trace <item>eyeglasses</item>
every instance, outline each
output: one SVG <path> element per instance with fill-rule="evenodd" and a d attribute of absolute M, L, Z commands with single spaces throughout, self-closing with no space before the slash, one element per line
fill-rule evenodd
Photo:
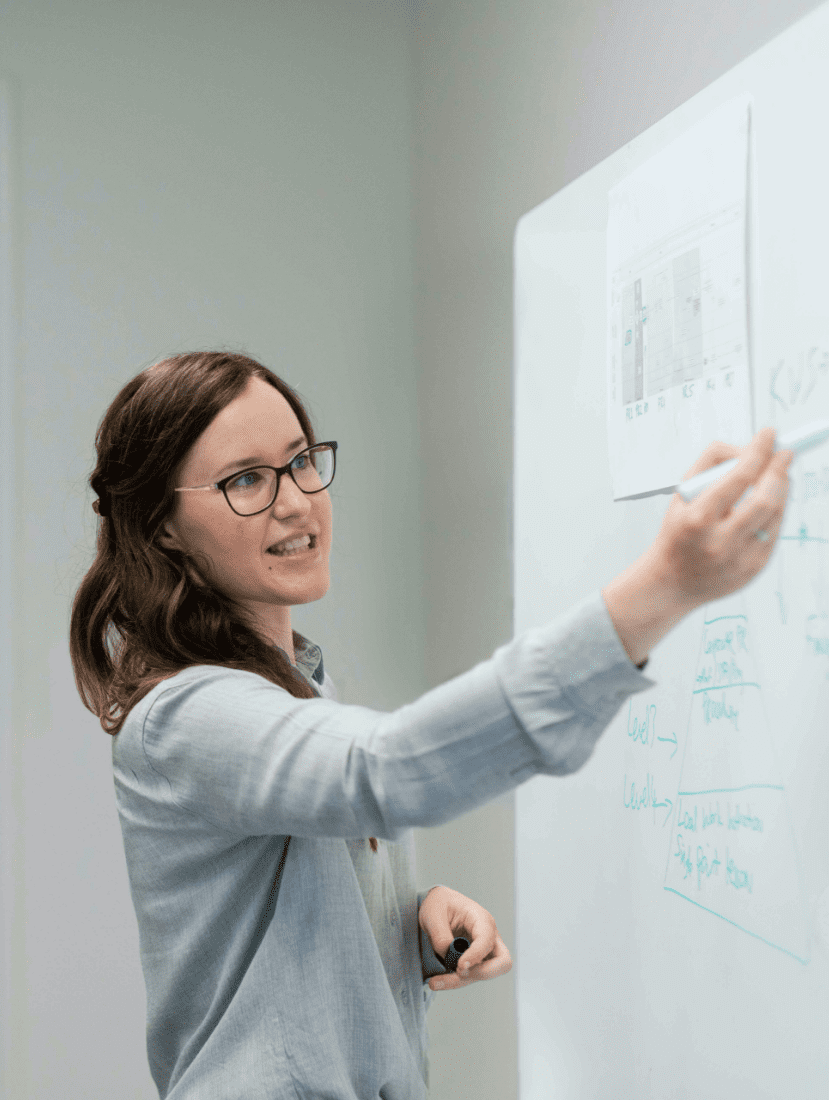
<path fill-rule="evenodd" d="M 189 491 L 209 489 L 222 490 L 231 509 L 238 515 L 251 516 L 266 510 L 272 506 L 278 494 L 281 475 L 288 473 L 301 492 L 311 495 L 321 491 L 331 484 L 335 474 L 337 441 L 329 441 L 313 445 L 297 454 L 288 465 L 278 468 L 267 466 L 258 466 L 232 474 L 218 482 L 196 487 L 176 487 L 174 491 Z"/>

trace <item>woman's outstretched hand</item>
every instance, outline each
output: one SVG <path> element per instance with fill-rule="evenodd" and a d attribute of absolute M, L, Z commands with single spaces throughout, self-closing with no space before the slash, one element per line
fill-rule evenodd
<path fill-rule="evenodd" d="M 732 593 L 743 587 L 764 567 L 772 553 L 783 520 L 789 489 L 788 468 L 795 454 L 789 450 L 774 452 L 775 430 L 764 427 L 743 449 L 720 442 L 712 443 L 685 475 L 685 480 L 731 458 L 739 458 L 736 467 L 687 504 L 676 492 L 671 501 L 655 541 L 639 559 L 601 592 L 614 626 L 631 660 L 639 665 L 658 641 L 692 609 Z M 757 531 L 766 531 L 766 540 L 758 539 Z"/>
<path fill-rule="evenodd" d="M 490 913 L 471 899 L 448 887 L 438 886 L 430 890 L 420 907 L 418 917 L 419 925 L 427 934 L 435 954 L 442 960 L 455 938 L 463 933 L 471 944 L 459 959 L 457 972 L 432 977 L 428 982 L 432 990 L 446 990 L 463 988 L 475 981 L 487 980 L 508 973 L 512 967 L 511 956 L 499 933 L 494 919 Z"/>

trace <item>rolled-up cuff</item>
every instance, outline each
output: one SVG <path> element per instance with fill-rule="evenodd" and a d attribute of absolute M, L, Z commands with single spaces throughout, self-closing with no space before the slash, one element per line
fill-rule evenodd
<path fill-rule="evenodd" d="M 423 977 L 424 981 L 436 975 L 448 973 L 447 969 L 436 955 L 432 947 L 428 934 L 418 924 Z M 425 891 L 418 894 L 418 913 L 422 903 L 429 891 Z"/>
<path fill-rule="evenodd" d="M 429 979 L 435 975 L 448 973 L 447 969 L 436 955 L 432 947 L 427 933 L 421 928 L 418 919 L 418 927 L 420 950 L 422 964 L 424 1003 L 427 1012 L 436 994 L 428 985 Z M 418 905 L 418 912 L 423 901 L 429 891 L 425 891 L 417 895 Z"/>
<path fill-rule="evenodd" d="M 493 662 L 499 682 L 519 725 L 539 752 L 539 772 L 550 775 L 565 775 L 580 769 L 592 753 L 598 739 L 628 697 L 655 685 L 629 658 L 615 630 L 601 593 L 597 591 L 550 624 L 526 631 L 494 653 Z"/>

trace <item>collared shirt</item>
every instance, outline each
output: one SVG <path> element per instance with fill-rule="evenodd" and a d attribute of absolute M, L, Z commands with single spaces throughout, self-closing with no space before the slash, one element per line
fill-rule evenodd
<path fill-rule="evenodd" d="M 114 780 L 147 993 L 147 1047 L 151 1073 L 164 1100 L 426 1100 L 428 1081 L 426 1012 L 434 995 L 427 978 L 445 971 L 419 926 L 413 829 L 444 824 L 539 774 L 554 776 L 574 772 L 588 760 L 601 733 L 629 695 L 653 685 L 629 660 L 598 592 L 549 625 L 522 633 L 477 666 L 390 713 L 339 702 L 318 647 L 304 638 L 295 663 L 321 697 L 301 700 L 252 672 L 206 665 L 190 667 L 159 684 L 133 708 L 112 745 Z M 274 888 L 286 840 L 291 835 L 278 889 Z M 376 854 L 369 847 L 368 836 L 380 839 Z"/>

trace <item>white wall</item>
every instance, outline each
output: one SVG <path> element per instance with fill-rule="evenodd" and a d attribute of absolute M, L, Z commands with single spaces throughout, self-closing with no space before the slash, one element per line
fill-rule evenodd
<path fill-rule="evenodd" d="M 198 347 L 241 347 L 282 374 L 308 399 L 317 431 L 340 444 L 340 464 L 333 490 L 332 588 L 325 601 L 296 610 L 294 624 L 320 643 L 344 700 L 393 708 L 423 692 L 423 607 L 420 552 L 419 467 L 413 339 L 409 30 L 402 4 L 307 0 L 229 4 L 212 1 L 17 0 L 0 5 L 0 74 L 13 79 L 16 138 L 15 267 L 20 316 L 14 420 L 20 481 L 14 516 L 13 737 L 7 747 L 9 808 L 18 828 L 2 842 L 14 889 L 5 910 L 10 996 L 2 1023 L 8 1100 L 148 1100 L 157 1095 L 149 1075 L 144 1040 L 145 993 L 111 776 L 111 741 L 78 699 L 67 652 L 70 600 L 91 558 L 97 521 L 85 481 L 92 467 L 94 430 L 112 396 L 138 370 L 169 353 Z"/>
<path fill-rule="evenodd" d="M 144 1047 L 144 988 L 110 772 L 110 739 L 78 700 L 67 651 L 69 604 L 92 553 L 95 522 L 86 488 L 96 424 L 117 388 L 144 366 L 174 351 L 228 345 L 262 358 L 307 396 L 318 430 L 340 440 L 331 589 L 324 602 L 296 610 L 294 624 L 320 643 L 345 701 L 394 708 L 485 658 L 511 635 L 511 246 L 516 218 L 721 74 L 814 5 L 811 1 L 726 4 L 529 0 L 287 0 L 221 4 L 214 0 L 75 0 L 1 0 L 0 73 L 12 86 L 14 146 L 13 271 L 19 321 L 12 416 L 19 490 L 10 516 L 14 647 L 2 656 L 13 693 L 1 760 L 6 993 L 2 1021 L 4 1094 L 12 1100 L 153 1100 Z M 430 1012 L 432 1095 L 438 1100 L 509 1100 L 516 1095 L 514 977 L 438 996 Z M 513 946 L 513 801 L 511 795 L 442 828 L 418 831 L 419 883 L 445 882 L 483 903 Z M 378 475 L 376 447 L 388 457 Z"/>

